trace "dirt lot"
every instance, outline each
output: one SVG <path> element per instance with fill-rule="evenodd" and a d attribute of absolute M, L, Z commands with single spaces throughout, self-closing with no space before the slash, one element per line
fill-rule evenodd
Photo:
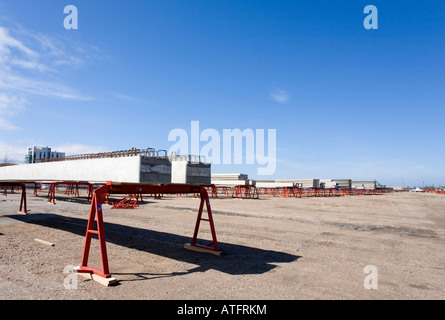
<path fill-rule="evenodd" d="M 29 216 L 18 214 L 19 194 L 0 196 L 0 299 L 199 299 L 285 299 L 445 299 L 445 195 L 402 193 L 397 194 L 316 198 L 292 198 L 286 199 L 264 196 L 259 199 L 211 199 L 218 241 L 224 253 L 221 257 L 184 249 L 183 244 L 191 240 L 199 203 L 198 199 L 172 196 L 157 200 L 146 197 L 143 204 L 134 210 L 116 210 L 104 204 L 105 231 L 111 274 L 120 281 L 112 288 L 78 276 L 77 288 L 65 288 L 64 283 L 70 273 L 64 273 L 65 267 L 80 265 L 89 210 L 88 202 L 58 200 L 56 205 L 49 205 L 45 197 L 34 197 L 28 192 Z M 100 267 L 97 241 L 93 240 L 89 266 Z M 374 265 L 377 277 L 371 283 L 364 267 Z M 202 239 L 210 239 L 209 228 L 202 228 L 198 236 Z M 52 242 L 56 246 L 48 246 L 35 242 L 36 238 Z M 365 284 L 377 284 L 377 289 L 366 289 Z"/>

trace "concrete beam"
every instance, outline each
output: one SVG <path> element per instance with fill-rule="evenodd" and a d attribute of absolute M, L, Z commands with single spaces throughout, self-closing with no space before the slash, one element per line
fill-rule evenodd
<path fill-rule="evenodd" d="M 171 177 L 171 171 L 169 159 L 161 159 L 137 156 L 130 157 L 108 158 L 52 162 L 28 164 L 17 165 L 0 168 L 0 181 L 5 181 L 9 180 L 20 181 L 87 181 L 93 183 L 103 183 L 107 181 L 135 183 L 170 183 Z"/>

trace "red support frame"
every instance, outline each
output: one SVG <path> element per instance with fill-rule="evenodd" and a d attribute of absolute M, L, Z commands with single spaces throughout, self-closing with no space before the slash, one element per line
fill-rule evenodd
<path fill-rule="evenodd" d="M 286 198 L 293 197 L 302 197 L 302 192 L 300 188 L 298 187 L 284 187 L 282 193 L 282 197 Z"/>
<path fill-rule="evenodd" d="M 55 191 L 56 185 L 53 183 L 52 182 L 49 186 L 48 193 L 48 203 L 55 204 Z"/>
<path fill-rule="evenodd" d="M 232 188 L 232 198 L 243 199 L 259 199 L 259 195 L 258 190 L 256 186 L 246 185 L 237 185 Z"/>
<path fill-rule="evenodd" d="M 200 204 L 194 232 L 190 246 L 200 249 L 214 251 L 219 252 L 218 244 L 217 240 L 216 235 L 210 202 L 208 194 L 205 188 L 201 188 L 200 197 Z M 206 245 L 197 244 L 197 239 L 201 220 L 202 221 L 209 221 L 212 237 L 212 241 Z M 204 202 L 206 205 L 208 219 L 202 218 L 203 208 Z"/>
<path fill-rule="evenodd" d="M 85 273 L 93 273 L 99 276 L 106 278 L 110 278 L 107 252 L 106 248 L 105 235 L 103 220 L 102 205 L 105 199 L 105 195 L 102 193 L 98 193 L 94 192 L 92 199 L 91 206 L 87 228 L 86 232 L 84 249 L 82 259 L 82 263 L 80 267 L 76 272 Z M 100 252 L 102 267 L 102 271 L 94 268 L 88 267 L 88 261 L 91 242 L 92 236 L 94 234 L 98 235 Z M 93 228 L 97 217 L 97 229 Z M 98 190 L 103 188 L 106 186 L 102 186 Z"/>
<path fill-rule="evenodd" d="M 221 254 L 218 245 L 209 197 L 205 186 L 182 184 L 156 185 L 152 184 L 143 184 L 117 183 L 107 182 L 107 184 L 96 189 L 93 194 L 87 228 L 85 237 L 85 241 L 81 265 L 77 268 L 77 272 L 93 274 L 105 278 L 110 278 L 108 259 L 105 237 L 105 230 L 103 218 L 102 205 L 110 194 L 186 194 L 192 194 L 199 193 L 201 199 L 194 231 L 192 239 L 190 244 L 186 244 L 185 247 L 195 250 Z M 94 234 L 98 235 L 102 268 L 101 270 L 88 266 L 88 261 L 90 250 L 92 235 Z M 206 245 L 198 244 L 198 234 L 201 221 L 205 221 L 209 222 L 212 237 L 212 241 Z M 206 204 L 207 214 L 207 218 L 203 218 L 203 212 L 204 204 Z M 97 229 L 94 229 L 95 221 L 97 222 Z"/>
<path fill-rule="evenodd" d="M 64 182 L 60 181 L 58 182 L 54 182 L 50 183 L 48 193 L 48 203 L 53 204 L 55 204 L 55 195 L 59 185 L 66 185 L 65 194 L 66 195 L 75 195 L 73 196 L 78 197 L 80 196 L 79 191 L 79 186 L 87 186 L 87 194 L 88 200 L 89 202 L 91 198 L 93 193 L 93 184 L 86 182 Z M 36 191 L 35 189 L 35 193 L 36 195 Z"/>
<path fill-rule="evenodd" d="M 230 196 L 231 192 L 231 187 L 225 186 L 215 186 L 214 189 L 216 190 L 216 194 L 217 194 L 221 191 L 222 194 L 226 196 Z"/>
<path fill-rule="evenodd" d="M 0 187 L 4 187 L 4 191 L 6 195 L 6 187 L 10 186 L 12 191 L 15 187 L 21 187 L 22 189 L 20 205 L 20 208 L 18 212 L 24 214 L 28 214 L 27 206 L 26 193 L 26 184 L 24 183 L 5 181 L 4 182 L 0 182 Z"/>
<path fill-rule="evenodd" d="M 122 199 L 111 203 L 113 209 L 133 209 L 137 207 L 138 206 L 139 196 L 138 194 L 130 194 L 128 195 Z M 141 200 L 142 199 L 142 195 L 140 195 Z"/>

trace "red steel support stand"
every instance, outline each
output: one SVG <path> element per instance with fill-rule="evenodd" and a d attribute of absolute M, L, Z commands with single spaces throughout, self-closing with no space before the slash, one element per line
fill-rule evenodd
<path fill-rule="evenodd" d="M 53 182 L 49 184 L 48 198 L 48 202 L 52 204 L 55 204 L 55 199 L 56 191 L 58 191 L 58 186 L 61 185 L 66 185 L 65 191 L 65 195 L 70 196 L 68 195 L 72 195 L 75 197 L 80 197 L 79 188 L 79 186 L 87 186 L 87 194 L 88 200 L 89 202 L 91 198 L 93 193 L 94 188 L 93 184 L 91 184 L 87 182 L 66 182 L 60 181 L 58 182 Z"/>
<path fill-rule="evenodd" d="M 211 208 L 208 194 L 205 188 L 201 188 L 200 196 L 201 200 L 197 218 L 194 232 L 193 237 L 191 243 L 186 247 L 195 247 L 199 249 L 211 250 L 212 251 L 219 252 L 218 246 Z M 208 221 L 210 225 L 210 228 L 212 236 L 212 242 L 206 245 L 197 244 L 197 238 L 201 220 L 202 221 Z M 204 201 L 206 204 L 208 219 L 202 218 L 203 209 Z"/>
<path fill-rule="evenodd" d="M 113 209 L 133 209 L 137 207 L 138 205 L 138 195 L 130 194 L 124 198 L 122 199 L 111 203 Z M 142 199 L 142 194 L 141 197 Z"/>
<path fill-rule="evenodd" d="M 27 206 L 26 193 L 26 185 L 27 184 L 23 183 L 4 181 L 5 182 L 0 182 L 0 187 L 3 186 L 4 188 L 4 193 L 6 196 L 7 186 L 11 186 L 12 191 L 16 186 L 17 188 L 21 187 L 22 189 L 21 199 L 20 204 L 20 208 L 18 212 L 24 214 L 28 214 Z"/>
<path fill-rule="evenodd" d="M 20 205 L 19 213 L 28 214 L 27 206 L 26 195 L 26 185 L 24 184 L 21 185 L 22 189 L 22 193 Z"/>
<path fill-rule="evenodd" d="M 95 192 L 92 199 L 89 217 L 85 239 L 84 251 L 81 264 L 77 271 L 77 272 L 82 273 L 93 273 L 102 277 L 106 278 L 110 278 L 107 253 L 106 247 L 104 227 L 102 209 L 102 204 L 104 200 L 102 193 L 97 193 Z M 94 268 L 88 267 L 88 262 L 91 240 L 93 234 L 98 235 L 102 268 L 102 271 Z M 97 231 L 94 228 L 96 217 L 97 217 Z"/>
<path fill-rule="evenodd" d="M 190 194 L 199 192 L 201 200 L 194 232 L 191 243 L 184 246 L 186 248 L 199 251 L 211 252 L 218 255 L 222 253 L 219 249 L 210 204 L 209 197 L 205 187 L 193 185 L 160 185 L 138 184 L 127 184 L 123 183 L 115 184 L 107 181 L 107 185 L 102 186 L 95 190 L 93 194 L 87 228 L 86 232 L 84 248 L 81 265 L 77 268 L 77 272 L 82 273 L 86 273 L 106 279 L 111 277 L 109 270 L 102 209 L 102 204 L 106 201 L 106 197 L 110 194 Z M 93 234 L 98 235 L 102 270 L 94 268 L 88 266 L 88 259 L 90 251 L 91 239 Z M 208 221 L 210 225 L 212 240 L 208 245 L 202 245 L 197 243 L 198 233 L 201 221 Z M 207 213 L 208 219 L 202 218 L 204 203 L 206 204 Z M 95 220 L 97 223 L 97 229 L 94 229 Z"/>
<path fill-rule="evenodd" d="M 259 195 L 256 186 L 244 185 L 237 185 L 232 188 L 232 197 L 239 199 L 259 199 Z"/>
<path fill-rule="evenodd" d="M 51 183 L 49 186 L 48 195 L 48 203 L 53 204 L 55 204 L 55 190 L 56 186 L 55 183 Z"/>
<path fill-rule="evenodd" d="M 93 191 L 94 193 L 94 188 L 92 184 L 88 184 L 87 189 L 87 197 L 88 199 L 86 200 L 90 201 L 91 198 L 92 200 Z"/>

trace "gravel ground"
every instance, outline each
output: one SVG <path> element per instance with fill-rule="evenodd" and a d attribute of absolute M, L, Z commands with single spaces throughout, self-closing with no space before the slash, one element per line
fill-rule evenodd
<path fill-rule="evenodd" d="M 63 198 L 61 192 L 55 205 L 49 205 L 45 196 L 35 197 L 28 191 L 28 203 L 29 215 L 18 214 L 19 193 L 0 197 L 0 299 L 7 300 L 97 299 L 204 300 L 237 299 L 241 300 L 354 299 L 445 299 L 445 196 L 436 194 L 398 193 L 384 195 L 352 196 L 324 198 L 291 198 L 287 199 L 263 196 L 259 199 L 211 199 L 219 245 L 225 254 L 218 256 L 184 249 L 183 245 L 191 240 L 200 200 L 189 197 L 170 196 L 159 199 L 145 197 L 143 203 L 135 210 L 116 210 L 104 204 L 105 233 L 111 274 L 119 280 L 116 285 L 107 287 L 69 272 L 72 266 L 80 265 L 90 204 L 83 197 L 74 201 Z M 97 240 L 93 240 L 89 265 L 100 268 Z M 210 233 L 205 221 L 198 236 L 202 239 L 210 239 Z M 34 242 L 36 238 L 51 242 L 53 247 Z"/>

